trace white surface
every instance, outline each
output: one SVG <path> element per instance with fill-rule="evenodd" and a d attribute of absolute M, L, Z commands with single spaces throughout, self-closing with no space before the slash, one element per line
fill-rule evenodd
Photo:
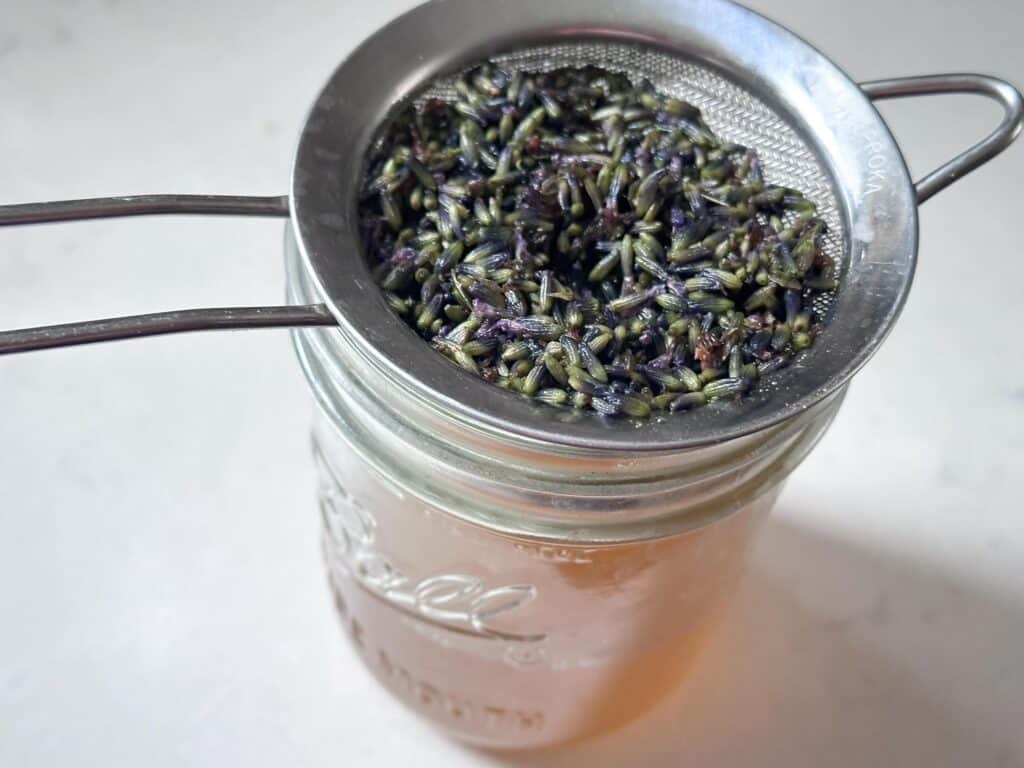
<path fill-rule="evenodd" d="M 701 766 L 1024 765 L 1024 531 L 1019 479 L 1024 463 L 1024 357 L 1021 353 L 1021 180 L 1024 145 L 929 203 L 922 213 L 921 269 L 907 311 L 890 341 L 859 378 L 835 427 L 786 491 L 727 621 L 683 688 L 644 719 L 593 744 L 556 754 L 502 760 L 451 744 L 407 713 L 371 681 L 339 634 L 322 575 L 307 434 L 308 398 L 284 332 L 202 335 L 67 350 L 0 360 L 0 766 L 66 766 L 590 765 Z M 313 93 L 348 48 L 408 2 L 73 2 L 0 0 L 0 202 L 154 191 L 278 194 L 285 192 L 292 143 Z M 0 325 L 13 326 L 173 307 L 278 301 L 282 294 L 279 221 L 148 219 L 0 231 Z M 761 0 L 757 6 L 810 38 L 860 79 L 946 70 L 979 70 L 1024 80 L 1024 6 L 1017 0 L 956 3 L 823 0 Z M 922 172 L 989 128 L 997 113 L 981 101 L 950 99 L 885 107 L 916 171 Z"/>

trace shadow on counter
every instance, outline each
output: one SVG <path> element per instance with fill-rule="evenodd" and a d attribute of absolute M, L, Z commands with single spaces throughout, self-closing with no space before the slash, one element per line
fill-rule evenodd
<path fill-rule="evenodd" d="M 738 595 L 697 663 L 679 687 L 641 718 L 608 736 L 535 754 L 478 753 L 494 764 L 518 768 L 576 765 L 601 766 L 782 766 L 947 765 L 1024 766 L 1024 718 L 1019 691 L 1024 682 L 1024 662 L 1018 649 L 1024 635 L 1024 606 L 974 590 L 935 568 L 870 550 L 774 516 L 767 525 Z"/>

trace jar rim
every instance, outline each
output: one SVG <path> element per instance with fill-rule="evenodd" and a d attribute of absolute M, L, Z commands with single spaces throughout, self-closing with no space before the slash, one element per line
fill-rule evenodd
<path fill-rule="evenodd" d="M 443 413 L 413 408 L 405 397 L 393 398 L 394 384 L 369 368 L 340 328 L 293 329 L 292 335 L 299 360 L 321 413 L 339 439 L 363 459 L 364 464 L 398 490 L 452 516 L 499 533 L 549 542 L 603 545 L 660 538 L 713 524 L 757 497 L 776 489 L 818 442 L 840 406 L 845 388 L 780 425 L 714 445 L 653 453 L 624 453 L 529 441 L 514 433 L 498 436 L 468 429 Z M 286 259 L 290 300 L 308 301 L 313 287 L 301 268 L 291 231 L 286 229 Z"/>

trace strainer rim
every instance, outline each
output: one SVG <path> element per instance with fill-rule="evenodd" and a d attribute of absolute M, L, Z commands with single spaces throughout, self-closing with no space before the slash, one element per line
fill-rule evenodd
<path fill-rule="evenodd" d="M 625 22 L 614 13 L 628 6 L 614 1 L 599 14 L 588 0 L 569 0 L 554 7 L 543 0 L 520 0 L 516 7 L 531 21 L 509 23 L 509 3 L 472 0 L 437 0 L 412 9 L 376 32 L 344 60 L 325 85 L 305 122 L 292 171 L 291 215 L 300 255 L 318 290 L 340 323 L 340 335 L 377 359 L 381 370 L 416 407 L 436 407 L 466 426 L 505 437 L 585 449 L 626 451 L 679 450 L 730 439 L 766 429 L 804 410 L 841 387 L 868 361 L 892 328 L 906 301 L 916 262 L 918 222 L 912 184 L 901 152 L 877 110 L 852 79 L 820 52 L 786 28 L 728 0 L 675 0 L 669 3 L 643 0 L 627 4 L 634 15 Z M 345 178 L 329 164 L 344 159 L 360 166 L 377 118 L 439 73 L 480 58 L 479 46 L 465 45 L 460 58 L 450 52 L 408 56 L 418 65 L 391 76 L 386 92 L 362 103 L 350 98 L 358 89 L 342 87 L 381 46 L 393 45 L 413 29 L 423 32 L 440 10 L 464 21 L 474 9 L 505 10 L 501 30 L 487 39 L 495 52 L 549 41 L 600 37 L 639 42 L 683 56 L 679 46 L 692 42 L 686 33 L 699 36 L 704 45 L 736 36 L 740 27 L 757 33 L 761 45 L 773 45 L 817 80 L 804 82 L 804 102 L 832 89 L 841 97 L 846 120 L 852 116 L 865 125 L 856 153 L 815 140 L 811 147 L 830 156 L 828 170 L 857 176 L 854 155 L 885 168 L 889 184 L 883 189 L 835 185 L 840 207 L 846 218 L 846 251 L 862 260 L 883 257 L 877 266 L 895 270 L 885 282 L 889 296 L 865 328 L 865 341 L 823 383 L 790 402 L 746 402 L 709 408 L 640 424 L 624 421 L 610 422 L 589 414 L 573 424 L 556 420 L 567 412 L 530 403 L 457 369 L 406 328 L 381 300 L 363 261 L 353 207 L 343 205 Z M 338 125 L 339 111 L 351 118 L 358 114 L 364 123 L 353 128 L 362 138 L 340 152 L 330 130 Z M 720 48 L 718 58 L 699 60 L 700 65 L 736 76 L 728 67 L 730 50 Z M 764 67 L 748 70 L 749 79 L 769 83 L 779 74 Z M 685 22 L 712 18 L 718 26 L 688 27 Z M 535 28 L 546 20 L 545 36 Z M 345 262 L 355 271 L 344 273 Z"/>

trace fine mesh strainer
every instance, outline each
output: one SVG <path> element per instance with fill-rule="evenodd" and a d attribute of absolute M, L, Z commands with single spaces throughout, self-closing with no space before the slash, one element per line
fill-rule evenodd
<path fill-rule="evenodd" d="M 979 75 L 942 75 L 856 84 L 822 54 L 784 28 L 728 0 L 437 0 L 408 12 L 371 36 L 336 70 L 317 99 L 305 123 L 294 162 L 290 197 L 144 196 L 0 206 L 0 225 L 157 213 L 264 215 L 288 216 L 306 270 L 324 303 L 304 306 L 188 310 L 0 333 L 0 353 L 192 330 L 264 327 L 338 325 L 342 336 L 407 393 L 481 429 L 585 447 L 651 450 L 716 442 L 771 426 L 804 410 L 842 387 L 880 346 L 904 304 L 914 272 L 917 244 L 917 205 L 1004 150 L 1020 133 L 1024 112 L 1021 95 L 1006 82 Z M 445 94 L 456 74 L 488 58 L 531 71 L 590 64 L 651 80 L 659 90 L 695 103 L 720 137 L 758 149 L 770 182 L 799 188 L 816 202 L 830 229 L 828 246 L 841 265 L 841 288 L 818 308 L 829 322 L 815 345 L 792 365 L 763 382 L 748 399 L 654 420 L 638 430 L 633 424 L 544 407 L 501 390 L 452 367 L 392 314 L 373 285 L 358 236 L 356 197 L 365 151 L 395 105 L 411 98 Z M 914 185 L 900 152 L 871 100 L 942 93 L 977 93 L 999 101 L 1006 116 L 993 134 Z"/>

